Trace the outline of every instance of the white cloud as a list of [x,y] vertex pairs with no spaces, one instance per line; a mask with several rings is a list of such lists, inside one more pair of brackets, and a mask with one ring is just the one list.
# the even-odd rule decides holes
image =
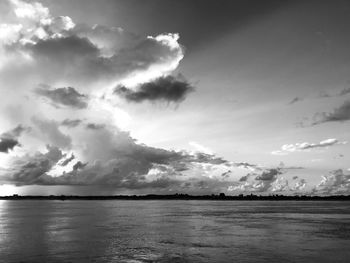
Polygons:
[[346,142],[348,141],[343,141],[341,142],[336,139],[332,138],[331,139],[327,139],[322,141],[318,143],[310,143],[306,142],[293,144],[286,144],[281,147],[281,150],[273,151],[272,150],[271,154],[276,155],[287,155],[288,153],[295,152],[308,151],[315,148],[320,148],[329,147],[335,145],[340,145],[348,143]]

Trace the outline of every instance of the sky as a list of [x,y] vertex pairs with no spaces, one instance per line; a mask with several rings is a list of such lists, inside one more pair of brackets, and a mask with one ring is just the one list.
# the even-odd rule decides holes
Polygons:
[[0,0],[0,195],[24,194],[55,194],[90,195],[123,194],[171,194],[175,193],[202,194],[296,194],[326,195],[349,194],[350,190],[350,44],[350,4],[346,1],[321,1],[195,0],[68,0],[52,1]]

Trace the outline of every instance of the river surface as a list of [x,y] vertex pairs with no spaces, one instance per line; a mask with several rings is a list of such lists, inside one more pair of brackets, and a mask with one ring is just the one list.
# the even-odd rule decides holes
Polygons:
[[107,201],[0,201],[0,262],[127,262],[131,263],[150,262],[298,262],[350,262],[350,202],[346,201],[209,201],[123,201],[119,200]]

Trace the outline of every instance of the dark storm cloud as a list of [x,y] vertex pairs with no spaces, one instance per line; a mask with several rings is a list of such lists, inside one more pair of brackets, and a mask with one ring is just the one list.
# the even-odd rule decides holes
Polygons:
[[50,87],[46,85],[41,85],[39,88],[35,89],[35,93],[39,95],[47,98],[56,105],[63,106],[71,107],[73,108],[82,109],[87,107],[87,96],[80,93],[72,87],[66,87],[54,89],[50,89]]
[[76,127],[82,123],[82,120],[78,119],[66,119],[62,121],[61,124],[61,125],[69,128],[73,128]]
[[317,120],[312,124],[314,125],[323,123],[328,122],[341,122],[345,121],[350,120],[350,100],[346,100],[340,107],[334,109],[333,112],[325,113],[326,112],[321,113],[317,113],[313,118]]
[[18,140],[18,137],[25,131],[29,129],[22,126],[23,125],[18,125],[18,126],[11,130],[4,133],[0,135],[0,152],[7,153],[11,150],[16,146],[20,146],[20,144]]
[[183,101],[188,93],[194,91],[194,87],[189,83],[180,75],[176,77],[170,75],[165,77],[161,77],[149,82],[139,85],[136,91],[129,89],[124,86],[119,86],[115,89],[115,93],[129,101],[136,102],[141,102],[146,100],[153,101],[159,101],[178,102]]

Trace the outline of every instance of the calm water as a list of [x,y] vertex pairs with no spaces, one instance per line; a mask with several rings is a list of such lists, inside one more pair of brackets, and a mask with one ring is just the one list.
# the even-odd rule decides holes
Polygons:
[[350,202],[310,202],[231,201],[53,201],[0,201],[0,262],[159,262],[338,262],[350,262]]

